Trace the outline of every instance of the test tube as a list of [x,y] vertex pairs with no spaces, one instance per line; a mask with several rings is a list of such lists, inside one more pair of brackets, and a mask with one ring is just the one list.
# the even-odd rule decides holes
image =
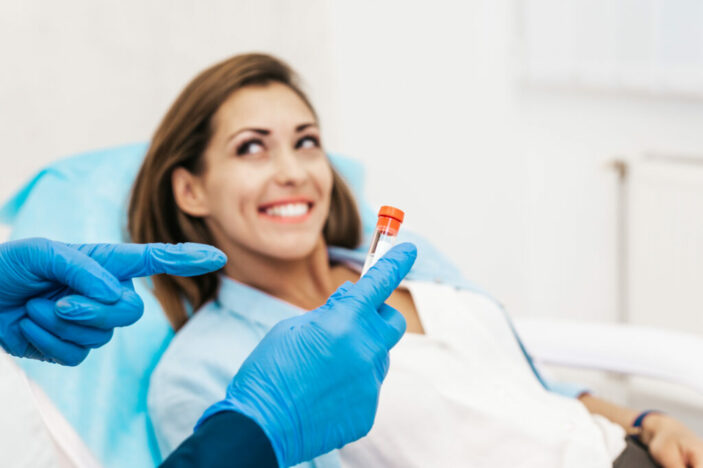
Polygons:
[[395,245],[399,229],[404,218],[404,212],[397,208],[390,206],[382,206],[379,211],[378,215],[378,219],[375,230],[365,262],[362,271],[362,276],[386,253]]

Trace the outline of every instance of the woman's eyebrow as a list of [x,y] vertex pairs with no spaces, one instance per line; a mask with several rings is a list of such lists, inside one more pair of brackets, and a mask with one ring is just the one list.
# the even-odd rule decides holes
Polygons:
[[313,122],[309,123],[306,123],[298,125],[295,129],[296,132],[300,132],[312,126],[317,126],[317,124]]
[[[271,131],[267,129],[257,128],[242,128],[228,137],[227,142],[231,141],[234,138],[241,133],[247,131],[251,131],[259,134],[263,136],[267,136],[270,135]],[[294,128],[296,132],[301,132],[306,129],[310,127],[317,126],[317,124],[313,122],[300,124]]]
[[242,128],[229,136],[226,141],[228,142],[235,138],[238,135],[246,131],[251,131],[259,134],[263,136],[267,136],[271,133],[270,130],[259,128]]

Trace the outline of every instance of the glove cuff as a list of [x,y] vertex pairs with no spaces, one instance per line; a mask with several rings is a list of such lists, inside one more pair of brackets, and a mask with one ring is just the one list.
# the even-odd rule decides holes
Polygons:
[[287,467],[292,464],[286,462],[286,453],[284,441],[285,437],[280,430],[276,428],[278,422],[274,419],[273,415],[268,415],[251,405],[249,405],[230,395],[226,399],[218,402],[209,407],[203,414],[196,424],[193,430],[197,430],[208,418],[225,411],[230,411],[237,412],[253,420],[263,431],[269,440],[275,454],[279,467]]

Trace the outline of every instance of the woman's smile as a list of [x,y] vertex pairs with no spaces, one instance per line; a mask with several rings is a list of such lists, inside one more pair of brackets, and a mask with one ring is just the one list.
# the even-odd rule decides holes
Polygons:
[[259,217],[268,221],[287,224],[296,223],[301,223],[309,219],[316,204],[312,200],[302,197],[297,197],[268,202],[258,207]]

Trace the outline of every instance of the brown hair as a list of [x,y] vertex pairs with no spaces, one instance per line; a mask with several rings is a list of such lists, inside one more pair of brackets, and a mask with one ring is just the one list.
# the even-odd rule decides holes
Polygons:
[[[275,82],[286,85],[301,98],[317,118],[315,111],[298,84],[298,78],[289,66],[277,58],[263,54],[246,54],[235,56],[204,70],[187,85],[165,115],[154,135],[133,187],[128,210],[128,230],[132,240],[139,243],[158,242],[176,243],[183,242],[198,242],[212,245],[214,240],[203,219],[186,214],[177,207],[172,191],[171,176],[174,168],[183,167],[195,174],[201,174],[204,170],[203,154],[214,131],[212,117],[232,93],[246,86],[263,86]],[[177,331],[189,318],[182,300],[187,300],[194,311],[216,296],[219,285],[218,274],[214,272],[189,278],[166,275],[153,276],[154,291],[172,325]],[[323,230],[323,236],[328,245],[354,248],[360,243],[361,221],[351,192],[337,172],[333,170],[333,184],[329,214]]]

